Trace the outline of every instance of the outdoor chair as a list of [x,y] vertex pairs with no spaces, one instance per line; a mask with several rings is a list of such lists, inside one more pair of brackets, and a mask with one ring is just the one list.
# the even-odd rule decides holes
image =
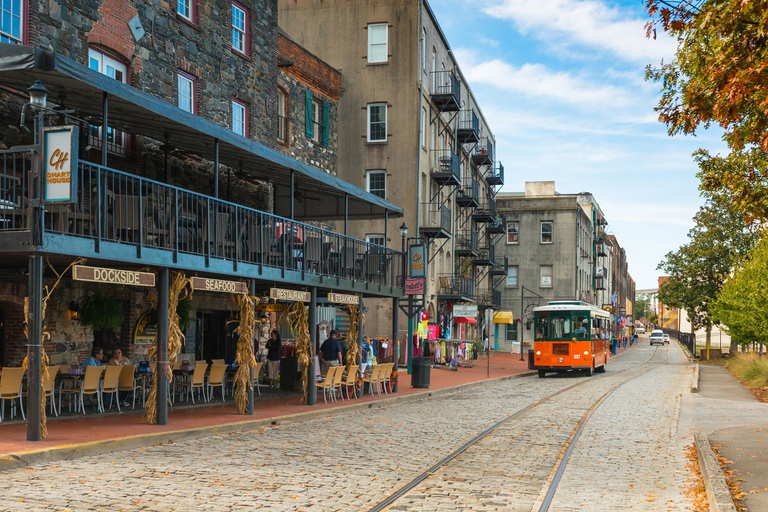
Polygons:
[[332,389],[334,401],[338,391],[338,396],[341,397],[342,401],[344,400],[342,393],[342,388],[343,376],[345,368],[344,366],[337,366],[334,378],[333,385],[333,389]]
[[368,383],[371,394],[372,396],[374,393],[374,387],[379,395],[381,395],[380,382],[380,376],[383,365],[381,364],[377,364],[372,367],[370,373],[367,372],[363,377],[363,384]]
[[219,364],[224,365],[226,364],[225,359],[212,359],[212,364]]
[[330,396],[333,402],[333,385],[335,377],[336,369],[342,367],[329,367],[327,372],[323,380],[315,383],[317,389],[323,389],[323,395],[324,401],[327,405],[327,397]]
[[120,402],[118,398],[119,380],[123,367],[121,366],[112,365],[106,367],[102,384],[101,396],[103,402],[105,394],[111,395],[109,407],[111,409],[114,402],[117,402],[117,408],[120,412]]
[[349,388],[353,388],[353,395],[357,398],[357,394],[356,390],[359,365],[349,365],[347,368],[346,377],[342,383],[343,389],[346,389],[347,395],[347,400],[350,400]]
[[19,367],[5,367],[2,371],[2,375],[0,378],[0,397],[1,401],[0,410],[0,421],[3,421],[5,401],[11,399],[11,419],[13,419],[15,412],[15,404],[14,400],[18,398],[20,408],[23,419],[26,419],[24,411],[22,393],[23,378],[27,368]]
[[43,389],[46,399],[50,398],[50,405],[51,413],[58,417],[58,412],[56,407],[55,390],[55,381],[59,371],[59,366],[57,365],[47,367],[47,373],[42,376]]
[[100,380],[105,368],[104,366],[87,366],[85,373],[74,388],[60,388],[59,399],[59,409],[61,409],[60,403],[62,395],[74,396],[76,400],[75,405],[76,413],[78,409],[85,415],[85,408],[84,397],[87,395],[95,397],[97,407],[99,412],[104,412],[101,393],[101,384]]
[[259,396],[261,396],[259,381],[260,381],[260,375],[262,368],[264,364],[263,362],[258,362],[254,367],[253,371],[254,381],[254,385],[256,389]]
[[179,381],[177,383],[182,389],[184,397],[188,392],[191,396],[191,400],[194,405],[195,402],[195,391],[197,390],[199,395],[203,401],[208,402],[205,386],[205,376],[208,364],[197,362],[194,368],[191,380]]
[[135,365],[126,365],[122,367],[118,382],[118,391],[122,393],[131,393],[132,403],[132,408],[135,409],[136,395],[136,390],[142,390],[142,407],[145,399],[143,391],[143,386],[139,385],[134,375],[135,369]]
[[210,368],[209,378],[208,376],[207,395],[209,401],[213,399],[213,390],[214,386],[221,388],[222,402],[225,402],[225,380],[227,365],[225,364],[212,364]]

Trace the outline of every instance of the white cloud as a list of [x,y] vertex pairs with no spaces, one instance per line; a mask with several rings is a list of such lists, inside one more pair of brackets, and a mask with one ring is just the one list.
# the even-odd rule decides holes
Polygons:
[[598,0],[504,0],[483,10],[489,16],[512,21],[518,30],[525,34],[530,34],[543,40],[556,41],[560,45],[564,43],[581,45],[602,50],[607,50],[623,60],[656,64],[663,58],[668,59],[674,55],[676,41],[661,34],[657,40],[646,39],[644,26],[646,21],[611,7]]

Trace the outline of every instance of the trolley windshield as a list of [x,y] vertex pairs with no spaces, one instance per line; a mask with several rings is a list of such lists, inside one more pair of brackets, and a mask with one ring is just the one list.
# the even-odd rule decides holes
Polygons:
[[536,340],[543,341],[583,341],[599,338],[599,326],[592,326],[590,311],[544,311],[542,312],[535,312],[535,334]]

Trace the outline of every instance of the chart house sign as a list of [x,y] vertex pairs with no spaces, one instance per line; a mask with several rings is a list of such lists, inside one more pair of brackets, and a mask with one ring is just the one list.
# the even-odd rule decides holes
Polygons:
[[129,270],[115,269],[77,265],[73,267],[73,280],[137,286],[151,287],[155,287],[155,273],[143,272]]
[[274,288],[270,288],[270,298],[278,300],[282,300],[296,302],[311,302],[311,293],[302,291]]
[[198,277],[194,277],[190,278],[192,290],[207,291],[240,294],[244,294],[248,293],[248,288],[244,282],[239,282],[215,279],[202,278]]
[[78,156],[77,151],[78,129],[75,125],[43,128],[43,154],[44,162],[43,169],[44,179],[43,202],[51,204],[74,203],[76,198],[77,182],[77,162]]

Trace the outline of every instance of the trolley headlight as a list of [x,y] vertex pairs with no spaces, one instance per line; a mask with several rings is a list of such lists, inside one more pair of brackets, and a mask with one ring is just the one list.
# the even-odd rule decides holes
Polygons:
[[587,356],[589,355],[589,352],[588,351],[584,351],[584,355]]
[[542,352],[538,351],[536,353],[537,356],[539,356],[542,354],[540,353]]

